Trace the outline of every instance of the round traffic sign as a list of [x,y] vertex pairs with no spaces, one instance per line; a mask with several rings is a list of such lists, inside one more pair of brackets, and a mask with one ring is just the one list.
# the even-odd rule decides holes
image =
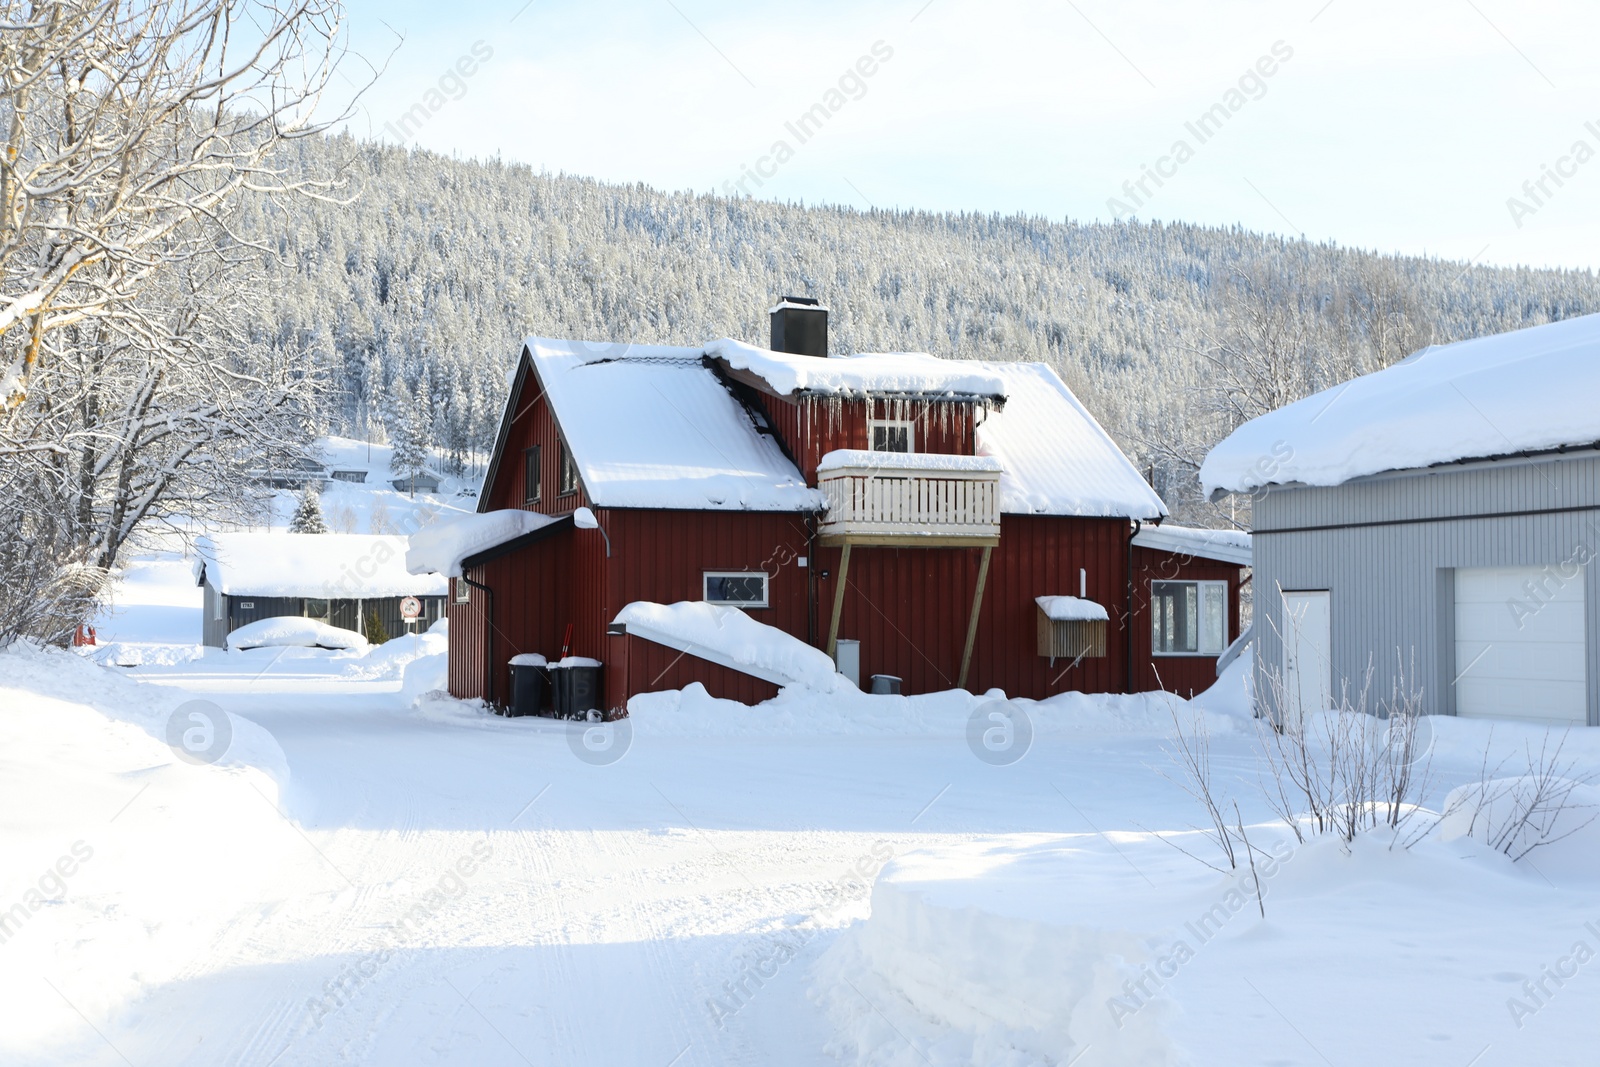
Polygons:
[[402,617],[407,620],[414,620],[420,617],[422,613],[422,606],[420,600],[413,596],[407,596],[400,601],[400,609]]

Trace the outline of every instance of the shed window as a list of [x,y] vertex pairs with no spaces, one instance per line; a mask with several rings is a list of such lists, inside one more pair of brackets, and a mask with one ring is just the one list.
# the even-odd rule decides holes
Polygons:
[[1151,585],[1152,650],[1155,655],[1220,655],[1228,643],[1228,583],[1224,581],[1153,581]]
[[578,475],[577,468],[569,449],[564,442],[559,445],[560,468],[559,473],[559,493],[564,496],[573,494],[577,491],[578,483]]
[[705,572],[703,579],[703,600],[708,603],[744,607],[768,607],[768,575],[762,572]]
[[458,604],[466,604],[470,602],[471,587],[464,578],[456,578],[454,581],[454,602]]
[[524,503],[531,504],[539,502],[541,495],[540,458],[540,447],[536,445],[524,450]]
[[899,420],[868,420],[870,451],[885,452],[910,453],[914,452],[914,425],[911,421]]

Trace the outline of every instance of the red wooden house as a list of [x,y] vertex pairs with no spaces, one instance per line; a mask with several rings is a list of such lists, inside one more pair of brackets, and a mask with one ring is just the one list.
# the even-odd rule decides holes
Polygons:
[[[727,604],[828,654],[858,685],[874,674],[897,677],[907,694],[961,687],[1038,698],[1066,691],[1136,691],[1158,686],[1187,694],[1214,681],[1215,658],[1239,631],[1239,588],[1250,550],[1238,537],[1158,528],[1167,512],[1154,492],[1056,374],[1044,364],[944,360],[921,354],[828,356],[825,308],[790,297],[773,310],[771,350],[726,340],[695,348],[528,339],[521,353],[479,505],[480,513],[533,511],[554,519],[511,524],[455,562],[450,614],[450,692],[505,703],[512,655],[588,656],[603,661],[605,706],[622,707],[630,695],[702,682],[712,694],[752,703],[774,696],[780,679],[732,669],[713,649],[656,643],[613,623],[630,602]],[[578,508],[591,508],[599,529],[579,528],[571,518]]]

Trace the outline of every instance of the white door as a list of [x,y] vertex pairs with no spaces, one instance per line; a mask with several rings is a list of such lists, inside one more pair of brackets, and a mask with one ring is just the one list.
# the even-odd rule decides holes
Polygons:
[[1455,583],[1455,703],[1458,716],[1584,724],[1587,720],[1585,612],[1585,577],[1581,569],[1571,578],[1553,567],[1457,569]]
[[1283,654],[1282,675],[1285,706],[1282,710],[1285,725],[1297,726],[1306,712],[1326,711],[1331,705],[1331,617],[1329,591],[1283,592],[1284,614],[1282,638]]

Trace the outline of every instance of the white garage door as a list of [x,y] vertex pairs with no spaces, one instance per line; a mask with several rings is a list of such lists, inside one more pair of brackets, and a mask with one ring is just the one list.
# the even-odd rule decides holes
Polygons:
[[[1587,720],[1584,575],[1560,583],[1554,576],[1554,568],[1468,568],[1455,571],[1456,710],[1463,717],[1508,718],[1582,724]],[[1529,594],[1530,587],[1538,592],[1537,600]]]

